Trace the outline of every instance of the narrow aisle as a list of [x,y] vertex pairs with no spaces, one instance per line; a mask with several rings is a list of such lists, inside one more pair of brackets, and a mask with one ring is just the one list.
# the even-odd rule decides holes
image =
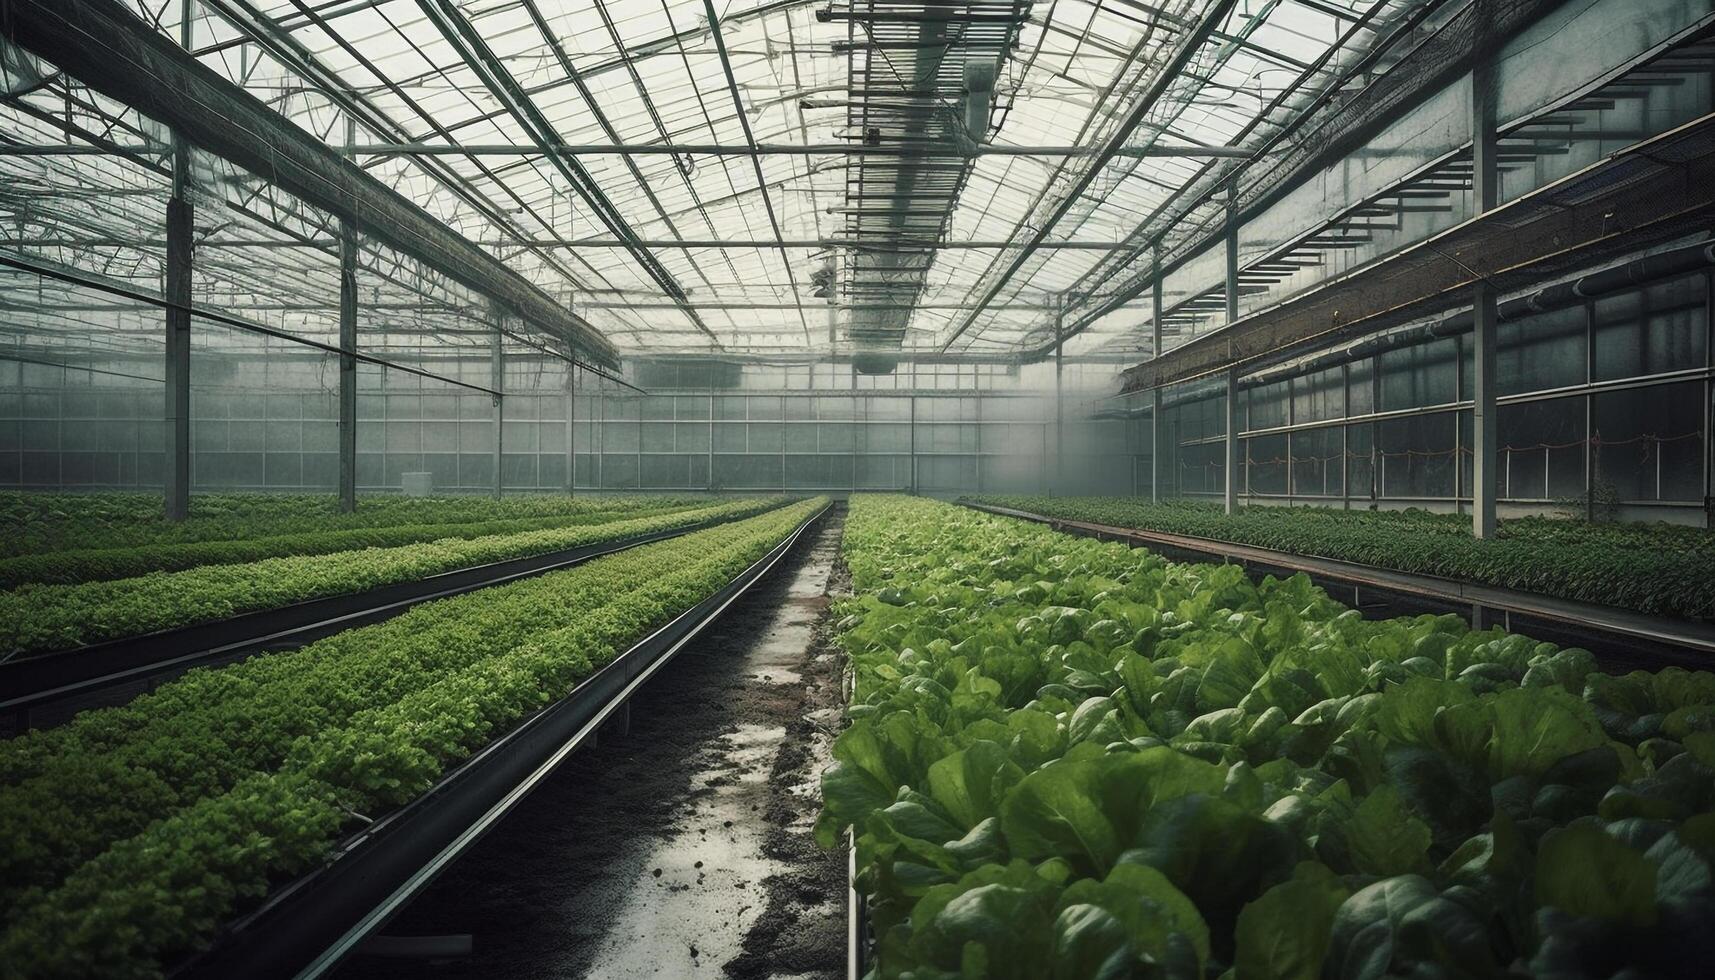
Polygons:
[[444,963],[356,956],[338,974],[343,979],[409,977],[584,977],[615,980],[649,977],[832,978],[844,976],[845,874],[843,855],[822,852],[809,836],[818,807],[816,784],[838,722],[841,668],[828,640],[827,598],[835,579],[844,510],[838,507],[782,564],[633,700],[630,732],[581,751],[384,930],[390,936],[473,934],[473,955]]

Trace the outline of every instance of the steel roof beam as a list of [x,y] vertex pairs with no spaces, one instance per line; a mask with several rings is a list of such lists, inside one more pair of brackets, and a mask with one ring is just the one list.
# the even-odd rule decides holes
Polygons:
[[1229,368],[1339,342],[1467,304],[1472,283],[1485,281],[1499,290],[1517,289],[1709,226],[1715,203],[1705,191],[1715,180],[1715,117],[1712,113],[1644,143],[1618,151],[1596,163],[1416,243],[1195,338],[1124,372],[1124,392],[1139,391],[1207,376]]
[[171,127],[191,143],[269,180],[312,206],[357,221],[365,235],[413,257],[474,290],[506,304],[521,317],[608,365],[617,355],[607,339],[527,280],[238,86],[197,61],[182,48],[114,0],[9,0],[0,27],[12,41],[46,59],[93,89]]
[[[747,148],[753,150],[758,146],[753,133],[724,40],[720,19],[711,0],[704,0],[704,6],[712,38],[716,46],[732,101],[744,134]],[[784,238],[770,195],[767,191],[768,183],[762,171],[759,157],[754,152],[750,154],[756,180],[775,239]],[[794,295],[798,294],[798,287],[790,258],[782,245],[778,251],[787,275],[788,281]],[[799,314],[804,331],[806,344],[811,343],[809,323],[800,307]]]
[[[594,179],[571,155],[556,148],[561,142],[551,122],[500,61],[486,41],[451,0],[418,0],[418,6],[490,92],[509,107],[515,119],[530,133],[544,153],[613,235],[631,242],[638,237],[612,202],[604,195]],[[627,247],[646,275],[677,301],[686,295],[674,277],[647,249],[635,244]],[[683,310],[689,321],[719,346],[719,339],[687,305]]]
[[[1103,149],[1090,146],[1013,146],[1001,144],[983,144],[958,147],[939,145],[866,145],[855,141],[851,143],[794,144],[787,143],[727,144],[693,143],[592,144],[545,143],[541,145],[401,143],[358,144],[341,151],[358,156],[412,155],[499,156],[539,156],[551,154],[640,156],[647,155],[779,156],[784,155],[809,156],[974,158],[988,156],[1095,157]],[[1117,148],[1109,155],[1120,158],[1210,158],[1251,159],[1254,153],[1240,146],[1155,146]],[[53,153],[52,147],[38,149],[6,147],[6,151]]]
[[1216,0],[1204,12],[1193,29],[1182,35],[1170,60],[1159,71],[1144,94],[1131,109],[1115,131],[1094,156],[1092,161],[1066,191],[1047,219],[1041,223],[979,302],[939,346],[944,352],[974,324],[981,314],[1049,236],[1052,230],[1069,211],[1109,161],[1115,157],[1202,46],[1219,27],[1235,5],[1236,0]]
[[[1237,190],[1240,222],[1254,219],[1313,174],[1347,156],[1391,122],[1435,94],[1467,70],[1479,56],[1490,56],[1500,45],[1563,4],[1567,0],[1490,0],[1491,30],[1478,30],[1475,10],[1468,5],[1454,13],[1431,37],[1407,51],[1395,65],[1341,101],[1338,87],[1324,92],[1294,123],[1268,142],[1277,147]],[[1078,334],[1111,311],[1108,304],[1129,302],[1152,288],[1148,272],[1135,275],[1123,288],[1082,311],[1069,327],[1069,334]],[[1218,228],[1181,245],[1161,263],[1161,276],[1171,275],[1190,259],[1218,243],[1221,233]],[[1166,217],[1169,228],[1209,197],[1192,200]],[[1363,68],[1376,61],[1387,49],[1378,46],[1356,67]],[[1022,353],[1027,360],[1044,357],[1052,348],[1046,346]],[[1140,256],[1151,239],[1139,238],[1136,247]],[[1424,4],[1417,16],[1429,14],[1437,5]]]

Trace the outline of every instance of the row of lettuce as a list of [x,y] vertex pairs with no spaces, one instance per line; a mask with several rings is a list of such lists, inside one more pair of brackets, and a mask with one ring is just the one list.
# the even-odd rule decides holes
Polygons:
[[817,499],[624,552],[563,571],[420,606],[389,622],[345,632],[300,649],[188,675],[122,707],[85,712],[63,726],[0,742],[0,962],[17,977],[150,977],[210,940],[220,925],[283,879],[315,866],[343,833],[423,793],[443,772],[558,697],[652,629],[707,597],[761,557],[826,502]]
[[851,829],[871,914],[880,979],[1171,977],[1317,978],[1694,975],[1714,954],[1715,675],[1676,669],[1611,677],[1598,671],[1591,655],[1495,630],[1474,632],[1454,616],[1366,621],[1299,577],[1251,583],[1236,566],[1171,564],[1145,551],[1056,533],[1035,524],[911,498],[857,499],[846,525],[844,550],[856,594],[835,609],[854,678],[849,728],[836,740],[817,836],[832,847]]
[[1252,506],[1226,516],[1217,505],[1188,501],[1156,503],[1134,498],[1015,496],[976,496],[969,501],[1020,510],[1049,517],[1199,537],[1410,572],[1677,617],[1715,619],[1715,532],[1706,529],[1658,522],[1607,524],[1539,517],[1505,520],[1496,539],[1473,539],[1468,517],[1415,510],[1401,512]]
[[781,505],[781,498],[748,498],[639,516],[622,515],[596,524],[578,523],[469,538],[452,537],[401,545],[200,566],[180,571],[66,585],[31,584],[0,594],[0,650],[16,655],[34,655],[209,621],[323,597],[360,592],[472,566],[606,543],[754,515]]
[[192,496],[190,518],[179,523],[165,520],[161,494],[136,492],[64,493],[0,491],[0,557],[86,549],[102,549],[278,536],[317,531],[574,516],[594,511],[665,504],[691,505],[712,502],[707,495],[608,497],[559,494],[517,494],[499,500],[479,495],[415,497],[365,494],[353,513],[340,512],[334,495],[307,493],[200,493]]
[[239,564],[279,557],[317,555],[368,548],[385,548],[445,539],[469,539],[561,527],[592,524],[671,513],[708,506],[710,501],[689,502],[627,497],[601,509],[587,508],[573,514],[429,523],[411,523],[304,531],[258,536],[240,536],[227,539],[49,551],[0,559],[0,590],[31,584],[73,584],[136,577],[156,572],[177,571],[208,565]]

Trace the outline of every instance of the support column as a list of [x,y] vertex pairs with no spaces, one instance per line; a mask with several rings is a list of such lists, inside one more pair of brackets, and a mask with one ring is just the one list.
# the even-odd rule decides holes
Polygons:
[[[1473,508],[1473,536],[1488,539],[1496,534],[1496,467],[1498,443],[1498,416],[1496,404],[1496,340],[1497,302],[1494,286],[1481,280],[1473,288]],[[1498,169],[1495,124],[1494,71],[1486,59],[1474,68],[1471,78],[1473,141],[1473,209],[1476,215],[1495,208],[1497,200]]]
[[[1226,403],[1224,512],[1230,515],[1236,513],[1240,475],[1238,388],[1238,367],[1236,363],[1228,368],[1226,383]],[[1234,203],[1234,189],[1229,185],[1227,212],[1225,249],[1226,267],[1225,291],[1227,322],[1229,326],[1238,319],[1239,284],[1238,275],[1238,223]]]
[[[908,425],[909,435],[909,479],[910,493],[914,495],[918,494],[918,484],[915,423],[916,419],[916,396],[914,391],[909,397],[909,421]],[[912,384],[916,385],[916,369],[914,364]]]
[[501,325],[505,315],[496,309],[494,330],[491,348],[491,389],[497,393],[492,396],[494,427],[493,464],[493,497],[497,500],[501,499],[503,490],[502,468],[503,456],[503,425],[504,417],[503,396],[499,393],[504,391],[504,368]]
[[[1706,365],[1712,372],[1704,386],[1705,417],[1704,444],[1705,464],[1704,493],[1705,527],[1715,529],[1715,277],[1709,278],[1705,309],[1706,331]],[[1595,474],[1593,464],[1587,484],[1593,501],[1595,486]],[[1587,426],[1587,433],[1593,432],[1593,413]],[[1587,345],[1593,356],[1593,343]],[[1587,406],[1592,401],[1587,397]],[[1592,320],[1587,319],[1587,327]]]
[[1056,342],[1055,349],[1055,444],[1053,452],[1054,466],[1049,483],[1051,496],[1060,489],[1063,479],[1064,416],[1063,409],[1063,334],[1064,296],[1057,300],[1054,325]]
[[1343,420],[1340,428],[1341,434],[1341,448],[1340,473],[1342,496],[1342,509],[1349,510],[1351,505],[1350,466],[1350,424],[1351,410],[1350,385],[1350,361],[1341,363],[1341,416]]
[[[1164,288],[1161,275],[1160,254],[1161,249],[1159,239],[1152,250],[1152,338],[1151,359],[1159,358],[1162,354],[1164,305]],[[1160,502],[1159,483],[1162,470],[1162,390],[1158,385],[1152,391],[1151,439],[1152,443],[1151,466],[1151,502]]]
[[578,368],[575,363],[567,363],[565,403],[566,481],[568,495],[575,496],[576,486],[576,453],[575,442],[576,420],[576,375]]
[[1225,284],[1224,288],[1226,320],[1229,326],[1239,318],[1239,223],[1235,208],[1235,190],[1229,185],[1226,218],[1225,253]]
[[338,479],[339,509],[347,514],[356,510],[357,382],[357,363],[355,355],[357,344],[357,235],[354,222],[342,217],[340,224],[339,368]]
[[[983,491],[983,472],[985,468],[983,452],[983,400],[980,379],[973,377],[976,406],[975,433],[976,437],[976,492],[980,495]],[[976,375],[976,365],[973,364],[973,374]]]
[[164,475],[165,517],[170,521],[183,521],[189,516],[191,472],[190,443],[190,406],[191,298],[193,209],[185,194],[189,178],[189,146],[176,140],[173,156],[172,195],[166,207],[167,240],[165,282],[166,315],[165,358],[165,456]]
[[1237,409],[1238,399],[1238,369],[1234,367],[1228,369],[1226,377],[1226,401],[1225,412],[1226,432],[1224,444],[1225,449],[1224,512],[1229,515],[1237,511],[1238,488],[1240,481],[1240,445],[1237,435],[1240,423],[1240,416]]

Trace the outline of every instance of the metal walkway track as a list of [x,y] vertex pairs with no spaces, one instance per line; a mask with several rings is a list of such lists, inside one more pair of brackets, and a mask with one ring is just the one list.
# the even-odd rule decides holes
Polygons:
[[324,866],[275,889],[260,908],[228,925],[212,948],[169,971],[172,980],[310,978],[326,975],[488,831],[575,750],[625,707],[629,698],[774,567],[830,509],[831,503],[803,520],[781,542],[718,591],[659,628],[574,687],[566,697],[532,715],[450,771],[417,800],[380,817],[340,843]]
[[1543,639],[1592,649],[1608,666],[1658,669],[1669,664],[1708,670],[1715,655],[1715,625],[1692,620],[1662,617],[1538,594],[1198,537],[1054,518],[1025,511],[973,503],[961,504],[976,510],[1045,524],[1058,531],[1145,547],[1173,557],[1238,564],[1254,574],[1305,573],[1340,599],[1348,589],[1354,608],[1363,608],[1365,593],[1406,598],[1415,608],[1491,616],[1511,630]]
[[729,522],[732,518],[721,518],[658,532],[464,568],[365,591],[324,597],[279,607],[0,664],[0,719],[11,718],[15,732],[62,722],[59,711],[43,712],[56,706],[92,707],[111,702],[104,694],[118,691],[126,698],[192,668],[236,662],[258,652],[292,649],[345,630],[384,621],[425,603],[572,567],[596,558]]

